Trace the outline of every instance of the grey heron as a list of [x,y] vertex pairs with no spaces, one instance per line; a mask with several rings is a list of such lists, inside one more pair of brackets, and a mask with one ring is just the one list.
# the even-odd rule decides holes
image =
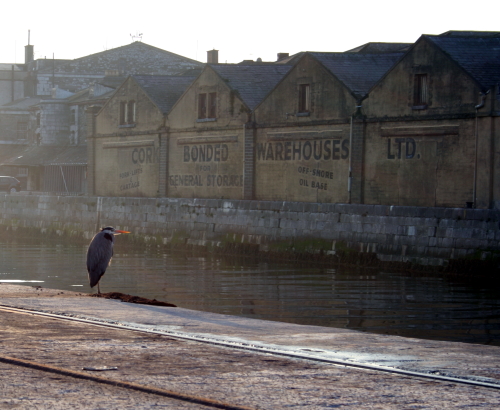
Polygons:
[[113,253],[114,236],[123,233],[131,233],[128,231],[119,230],[112,227],[106,227],[101,229],[101,231],[94,236],[88,248],[87,255],[87,268],[89,277],[90,287],[93,288],[96,284],[98,287],[98,294],[100,294],[99,282],[101,277],[103,276],[111,260]]

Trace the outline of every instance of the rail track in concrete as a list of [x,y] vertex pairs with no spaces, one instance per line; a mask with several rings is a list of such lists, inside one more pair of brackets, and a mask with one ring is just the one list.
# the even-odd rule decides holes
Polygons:
[[[71,314],[52,313],[22,308],[0,305],[0,311],[39,316],[59,320],[83,323],[103,327],[164,336],[180,340],[187,340],[221,347],[241,350],[256,353],[275,355],[286,358],[334,365],[334,366],[354,368],[374,371],[419,379],[426,379],[438,382],[450,383],[491,389],[500,390],[500,383],[487,382],[465,377],[455,377],[429,372],[411,371],[392,367],[321,357],[313,353],[322,351],[312,349],[308,352],[289,351],[273,347],[269,347],[242,342],[235,342],[199,335],[160,329],[154,327],[135,326],[129,323],[78,316]],[[153,387],[139,385],[127,382],[111,381],[92,375],[94,381],[112,383],[120,387],[144,391],[150,393],[194,402],[216,408],[227,409],[249,409],[245,407],[232,406],[226,403],[218,403],[202,397],[182,397],[186,395]],[[21,360],[0,356],[0,362],[16,365],[36,368],[50,372],[60,372],[72,377],[83,378],[87,374],[63,369],[55,368],[31,361],[25,363]]]
[[213,408],[225,410],[254,410],[254,408],[243,406],[238,406],[209,398],[200,396],[187,394],[170,390],[142,384],[134,383],[128,381],[109,379],[91,374],[64,368],[43,364],[38,362],[25,360],[6,356],[0,356],[0,362],[11,365],[20,366],[64,376],[95,382],[108,385],[160,396]]

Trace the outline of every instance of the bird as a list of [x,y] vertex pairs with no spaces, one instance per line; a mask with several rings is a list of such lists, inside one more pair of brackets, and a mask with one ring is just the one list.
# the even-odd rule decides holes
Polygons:
[[94,236],[89,245],[87,253],[87,268],[89,279],[91,289],[96,285],[98,286],[98,294],[100,295],[99,281],[104,274],[111,261],[113,254],[114,236],[123,233],[131,233],[127,231],[115,229],[114,227],[108,226],[109,227],[102,228],[101,231]]

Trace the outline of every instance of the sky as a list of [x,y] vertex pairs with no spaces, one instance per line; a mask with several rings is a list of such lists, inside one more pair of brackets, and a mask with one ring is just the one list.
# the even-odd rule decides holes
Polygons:
[[423,34],[438,34],[451,30],[500,31],[499,6],[498,0],[487,0],[477,3],[442,0],[406,2],[389,0],[370,1],[304,0],[254,0],[248,1],[206,0],[118,1],[112,0],[73,2],[54,0],[26,0],[22,2],[10,2],[2,5],[2,23],[0,27],[0,63],[24,63],[24,46],[28,44],[28,29],[30,33],[30,44],[34,45],[35,58],[74,59],[128,44],[135,40],[206,63],[206,50],[219,49],[219,63],[236,63],[245,59],[275,61],[279,52],[294,54],[301,51],[329,51],[342,52],[369,42],[414,42]]

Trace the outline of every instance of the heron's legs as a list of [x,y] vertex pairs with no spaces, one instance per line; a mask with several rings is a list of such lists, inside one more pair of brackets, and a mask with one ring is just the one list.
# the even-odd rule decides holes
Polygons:
[[99,283],[97,284],[98,288],[98,295],[102,294],[101,293],[100,290]]

